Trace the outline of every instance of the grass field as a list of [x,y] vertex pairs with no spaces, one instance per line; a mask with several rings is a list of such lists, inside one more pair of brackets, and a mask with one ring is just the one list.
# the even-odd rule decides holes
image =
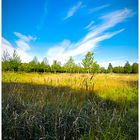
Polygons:
[[40,140],[110,140],[138,140],[138,75],[128,74],[98,74],[94,75],[82,74],[55,74],[21,73],[3,72],[2,75],[2,139],[23,140],[29,139]]

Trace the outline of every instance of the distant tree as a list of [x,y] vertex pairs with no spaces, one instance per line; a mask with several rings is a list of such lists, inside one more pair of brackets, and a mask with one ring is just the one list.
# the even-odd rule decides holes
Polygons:
[[48,60],[46,57],[44,57],[42,62],[46,65],[49,65]]
[[124,70],[124,72],[127,73],[131,73],[132,72],[132,68],[128,61],[125,63]]
[[10,70],[10,59],[11,59],[10,55],[7,50],[3,52],[2,59],[2,71],[6,71]]
[[18,70],[24,72],[30,72],[30,70],[29,63],[23,63],[19,66]]
[[41,63],[39,64],[38,71],[41,72],[50,72],[50,66],[49,66],[47,58],[45,57]]
[[100,71],[100,67],[95,61],[92,66],[92,73],[99,73]]
[[56,61],[58,60],[54,60],[52,66],[51,64],[51,68],[52,72],[56,73],[57,72],[61,72],[61,63],[59,62]]
[[82,68],[80,63],[79,63],[76,65],[77,69],[76,69],[78,73],[81,73],[83,68]]
[[120,66],[117,66],[113,68],[113,72],[116,73],[124,73],[124,68]]
[[2,62],[7,61],[8,61],[12,58],[11,57],[7,50],[6,49],[3,53],[2,58]]
[[120,73],[120,71],[119,67],[114,67],[113,70],[114,73]]
[[138,73],[138,63],[133,63],[132,66],[132,73]]
[[112,73],[113,69],[112,64],[110,62],[107,70],[108,73]]
[[30,63],[29,61],[29,66],[30,72],[37,72],[38,71],[39,63],[37,58],[36,55]]
[[106,71],[105,67],[101,67],[100,70],[101,73],[106,73]]
[[70,57],[64,66],[64,67],[66,71],[67,72],[71,73],[74,72],[75,67],[76,69],[76,63],[75,65],[74,61],[72,57]]
[[16,50],[14,50],[12,58],[10,58],[10,66],[11,70],[16,71],[18,71],[18,68],[21,63],[20,57],[18,56]]
[[119,71],[120,73],[124,73],[124,67],[119,66]]
[[87,52],[87,54],[86,54],[84,59],[82,61],[82,65],[83,65],[85,70],[89,73],[90,72],[93,65],[94,60],[93,55],[95,53],[91,52]]

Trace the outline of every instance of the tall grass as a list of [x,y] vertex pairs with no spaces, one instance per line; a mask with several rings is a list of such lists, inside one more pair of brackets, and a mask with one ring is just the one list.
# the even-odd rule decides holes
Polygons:
[[32,139],[39,140],[37,139],[50,140],[79,140],[77,139],[86,140],[134,140],[138,139],[138,75],[108,74],[99,74],[95,75],[81,74],[42,74],[34,73],[30,74],[24,73],[19,73],[4,72],[2,75],[2,134],[3,139],[14,139],[19,140]]

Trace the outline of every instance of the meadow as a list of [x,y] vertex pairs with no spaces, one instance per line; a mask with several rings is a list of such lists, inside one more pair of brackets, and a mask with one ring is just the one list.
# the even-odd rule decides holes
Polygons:
[[5,140],[71,140],[137,140],[138,138],[138,74],[72,74],[26,73],[2,72],[2,139]]

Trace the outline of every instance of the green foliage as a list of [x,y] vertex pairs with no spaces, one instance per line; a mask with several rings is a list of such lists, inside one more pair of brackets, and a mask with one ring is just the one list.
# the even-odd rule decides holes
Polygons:
[[20,66],[21,62],[20,57],[17,55],[16,50],[14,50],[12,58],[10,58],[10,70],[17,71],[18,71],[18,67]]
[[108,73],[112,73],[113,69],[112,64],[110,62],[107,70]]
[[62,66],[61,67],[61,62],[59,62],[56,60],[54,60],[53,64],[50,66],[46,57],[45,57],[41,63],[38,60],[36,56],[35,56],[31,62],[27,63],[21,63],[20,57],[17,54],[15,50],[14,52],[12,58],[6,50],[3,54],[2,59],[2,71],[14,71],[33,72],[52,72],[57,73],[55,72],[64,73],[88,73],[113,73],[111,72],[118,73],[138,73],[138,63],[133,63],[132,67],[127,61],[124,67],[118,66],[117,66],[113,68],[111,63],[109,63],[107,70],[105,68],[101,67],[95,62],[94,61],[93,54],[95,53],[89,52],[87,53],[82,61],[83,68],[80,64],[81,63],[77,64],[75,63],[72,57],[70,57],[66,63]]
[[44,58],[42,62],[39,64],[38,65],[38,72],[50,72],[51,70],[49,65],[48,62],[47,58]]
[[92,71],[91,69],[92,73],[99,73],[100,71],[100,66],[95,62],[94,64],[93,62],[92,69]]
[[31,72],[30,68],[28,63],[23,63],[19,66],[18,70],[22,72]]
[[128,61],[127,61],[124,67],[124,72],[127,73],[131,73],[132,72],[132,68]]
[[93,55],[95,53],[91,52],[87,52],[87,54],[86,54],[84,59],[82,60],[82,64],[87,72],[89,73],[90,72],[93,65],[94,60]]
[[106,73],[106,69],[103,67],[101,67],[100,70],[101,73]]
[[133,63],[132,68],[132,73],[138,73],[138,63]]
[[57,72],[61,72],[62,71],[61,64],[60,62],[57,62],[57,60],[54,60],[52,65],[51,66],[51,71],[55,73]]
[[113,70],[114,73],[124,73],[124,68],[119,66],[118,67],[114,67]]
[[71,73],[75,71],[76,65],[74,62],[73,58],[71,56],[64,66],[65,71]]
[[30,63],[29,61],[29,71],[32,72],[37,72],[38,70],[39,63],[37,58],[36,55]]

